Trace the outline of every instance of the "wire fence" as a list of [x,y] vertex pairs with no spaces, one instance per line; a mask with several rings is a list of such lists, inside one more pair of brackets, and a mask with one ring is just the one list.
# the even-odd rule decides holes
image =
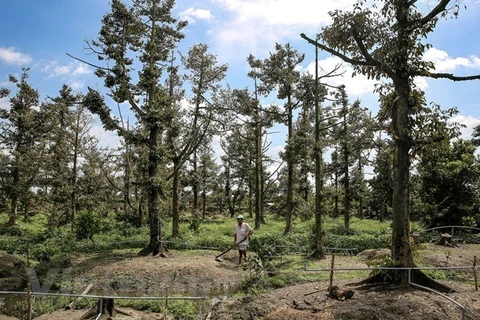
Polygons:
[[98,320],[104,311],[103,305],[108,301],[112,302],[116,300],[135,300],[150,301],[154,300],[159,301],[163,301],[166,307],[167,303],[172,300],[195,301],[203,301],[209,298],[205,294],[202,296],[177,296],[173,295],[157,296],[128,296],[106,295],[73,294],[65,293],[35,292],[31,290],[31,285],[27,284],[27,291],[0,291],[0,295],[7,295],[26,296],[27,312],[26,316],[28,320],[32,320],[34,305],[34,301],[33,297],[64,297],[69,298],[92,299],[98,300],[97,320]]
[[461,314],[462,320],[466,319],[467,308],[463,305],[456,301],[450,297],[436,290],[421,285],[417,283],[412,282],[412,271],[415,270],[472,270],[474,278],[474,282],[475,290],[478,290],[478,282],[477,271],[480,267],[477,265],[476,256],[474,256],[473,266],[465,266],[443,267],[373,267],[351,268],[335,268],[334,263],[335,259],[335,255],[332,255],[332,262],[330,268],[325,268],[309,269],[305,263],[304,266],[304,270],[313,272],[320,271],[326,271],[330,272],[330,283],[329,290],[331,290],[333,281],[334,271],[378,271],[382,270],[399,271],[403,270],[408,272],[408,285],[415,287],[431,292],[440,296],[444,298],[453,303],[461,309]]
[[[380,270],[408,270],[409,278],[409,285],[431,291],[445,298],[458,306],[462,311],[462,320],[465,316],[466,308],[449,297],[437,291],[423,287],[419,284],[413,283],[410,278],[412,270],[473,270],[476,290],[478,290],[477,279],[477,273],[476,258],[473,266],[451,267],[413,267],[409,268],[387,267],[351,268],[329,268],[309,269],[304,265],[304,271],[330,271],[332,275],[336,271],[359,271],[363,270],[367,271]],[[85,295],[61,293],[53,293],[26,291],[0,291],[0,295],[27,295],[27,297],[42,296],[80,298],[92,299],[139,300],[160,300],[164,301],[173,300],[205,300],[207,295],[199,296],[149,296],[145,297],[100,295]],[[274,253],[271,257],[280,257],[283,255],[292,255],[299,254],[308,256],[312,252],[312,248],[308,245],[303,246],[273,245]],[[100,252],[126,246],[130,247],[133,245],[145,245],[149,242],[146,240],[131,240],[129,241],[122,241],[102,243],[95,252]],[[195,245],[189,243],[178,241],[162,241],[162,243],[174,248],[179,249],[183,248],[190,249],[223,250],[219,247]],[[22,253],[26,258],[28,267],[31,259],[30,249],[32,240],[27,238],[4,237],[0,237],[0,240],[17,241],[22,243]],[[442,229],[450,230],[451,234],[457,234],[454,229],[465,229],[474,232],[480,231],[479,228],[460,226],[443,226],[423,230],[415,232],[422,234]],[[323,247],[325,253],[334,255],[340,253],[347,255],[354,255],[358,253],[358,248]],[[95,249],[95,244],[78,246],[78,249]]]

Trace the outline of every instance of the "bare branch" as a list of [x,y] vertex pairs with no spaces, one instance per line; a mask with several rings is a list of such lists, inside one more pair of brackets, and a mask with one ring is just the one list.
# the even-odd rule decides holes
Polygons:
[[134,110],[138,113],[140,117],[145,117],[146,115],[146,113],[139,107],[131,96],[130,94],[128,98],[129,103]]
[[105,70],[107,71],[111,71],[111,69],[95,65],[91,63],[76,57],[68,53],[66,53],[68,56],[76,60],[88,65],[97,69]]
[[355,30],[355,28],[353,32],[353,37],[360,51],[366,60],[368,62],[372,64],[372,66],[381,66],[381,63],[373,58],[366,48],[364,44],[362,39],[360,38]]
[[90,50],[91,52],[91,54],[104,55],[106,54],[104,52],[96,51],[92,45],[89,40],[84,40],[84,43],[86,43],[87,47],[84,47],[84,50]]
[[353,59],[330,48],[308,37],[303,33],[299,35],[308,42],[313,45],[337,57],[338,57],[344,61],[353,65],[370,66],[377,66],[377,64],[373,64],[370,62],[362,60]]
[[336,64],[334,68],[329,72],[325,74],[318,77],[320,79],[332,77],[341,76],[347,71],[343,71],[340,73],[336,73],[342,66],[342,64]]
[[463,81],[476,80],[480,80],[480,75],[466,76],[454,76],[453,74],[443,73],[428,73],[426,74],[421,75],[423,76],[437,79],[441,79],[441,78],[445,79],[449,79],[453,81]]
[[412,21],[412,25],[417,26],[422,26],[428,23],[434,19],[435,17],[441,13],[446,10],[446,7],[451,0],[441,0],[437,5],[437,6],[430,11],[427,15],[422,18]]

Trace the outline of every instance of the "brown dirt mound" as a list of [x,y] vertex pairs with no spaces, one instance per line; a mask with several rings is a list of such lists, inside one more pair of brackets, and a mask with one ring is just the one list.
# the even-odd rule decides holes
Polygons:
[[18,320],[18,318],[12,317],[7,316],[3,315],[0,314],[0,320]]
[[[288,287],[276,290],[267,295],[247,298],[240,298],[222,303],[213,310],[209,319],[215,320],[226,319],[242,320],[247,319],[282,320],[373,320],[377,319],[388,320],[425,320],[462,319],[461,309],[454,303],[439,295],[432,293],[411,288],[396,290],[381,289],[369,290],[360,287],[352,288],[347,286],[350,280],[335,281],[335,284],[354,290],[355,294],[352,299],[341,301],[332,299],[327,296],[328,282],[317,282]],[[480,296],[479,291],[475,291],[473,286],[463,285],[456,283],[448,283],[448,285],[454,287],[457,292],[448,296],[467,308],[465,319],[470,320],[478,319],[480,312]]]
[[236,252],[228,252],[223,263],[215,261],[216,252],[204,251],[191,251],[187,252],[177,251],[170,251],[168,254],[169,258],[149,257],[122,254],[117,256],[111,252],[108,259],[101,255],[89,258],[78,265],[74,275],[77,285],[76,291],[81,292],[81,288],[90,283],[94,284],[90,294],[97,292],[104,294],[111,293],[126,293],[140,295],[164,295],[166,288],[171,293],[180,293],[188,295],[213,295],[232,292],[236,289],[237,284],[243,280],[245,275],[236,268],[234,263]]
[[[155,313],[151,313],[139,311],[127,308],[121,308],[122,314],[113,318],[113,319],[132,320],[174,320],[168,317],[164,319],[162,314]],[[88,310],[81,309],[83,310],[63,310],[52,313],[35,318],[35,320],[77,320],[81,318]],[[104,317],[100,319],[105,319]]]

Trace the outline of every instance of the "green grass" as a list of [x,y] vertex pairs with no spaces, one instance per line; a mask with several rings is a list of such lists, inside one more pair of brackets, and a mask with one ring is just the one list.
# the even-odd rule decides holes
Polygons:
[[[30,258],[39,262],[37,270],[41,269],[48,270],[52,265],[73,253],[90,255],[90,262],[96,260],[103,261],[105,252],[111,260],[120,260],[137,252],[148,243],[149,235],[148,227],[135,227],[123,221],[119,221],[113,216],[99,218],[100,227],[92,239],[79,240],[71,232],[71,226],[67,225],[52,229],[45,215],[37,214],[27,223],[19,219],[17,227],[7,227],[8,215],[0,213],[0,246],[7,252],[24,257],[28,254]],[[250,243],[250,251],[254,251],[245,269],[247,277],[241,286],[243,294],[258,294],[272,289],[309,282],[327,280],[331,274],[327,271],[304,271],[304,265],[309,269],[330,268],[330,260],[314,260],[307,257],[313,248],[314,221],[294,219],[291,233],[284,234],[285,221],[267,215],[266,223],[253,233]],[[180,235],[177,239],[171,236],[171,219],[162,219],[163,240],[169,249],[179,250],[178,254],[186,256],[198,254],[202,248],[215,248],[221,250],[231,247],[234,227],[237,222],[232,217],[193,225],[187,221],[180,224]],[[350,229],[345,231],[343,218],[334,219],[327,217],[324,221],[325,233],[323,247],[346,248],[356,248],[359,253],[366,249],[388,248],[392,230],[390,221],[381,222],[376,220],[351,218]],[[200,312],[204,302],[178,301],[168,302],[168,312],[180,319],[195,319]],[[165,311],[165,301],[119,300],[119,305],[127,307],[161,313]],[[426,271],[433,279],[471,282],[471,274],[467,273],[438,270]],[[65,301],[61,299],[44,299],[38,307],[42,313],[64,307]],[[367,278],[370,271],[352,271],[335,272],[335,279]],[[347,264],[357,258],[353,256],[343,258]],[[253,219],[246,216],[245,221],[254,227]],[[412,229],[421,230],[421,226],[414,223]],[[92,302],[85,301],[86,306]]]
[[[0,245],[8,252],[14,254],[27,255],[27,241],[29,257],[41,261],[46,260],[58,253],[89,252],[125,248],[140,249],[148,243],[149,234],[148,227],[135,227],[121,221],[117,221],[114,216],[103,217],[98,220],[101,226],[92,239],[79,240],[70,232],[71,225],[66,225],[56,228],[51,228],[45,215],[40,214],[34,215],[28,223],[18,219],[18,226],[12,227],[7,227],[8,216],[0,213]],[[369,248],[386,248],[391,234],[390,223],[372,220],[352,218],[350,230],[346,231],[343,226],[343,219],[337,219],[325,218],[324,247],[349,248],[356,248],[360,251]],[[296,254],[306,254],[311,251],[313,242],[314,220],[303,221],[299,219],[293,221],[292,232],[284,235],[285,222],[269,216],[266,224],[255,231],[251,239],[251,250],[258,251],[268,245],[272,250],[271,255]],[[236,222],[234,218],[227,218],[218,221],[201,223],[197,228],[190,228],[188,222],[180,225],[180,236],[172,239],[171,232],[171,223],[170,219],[162,221],[163,238],[166,242],[167,247],[173,249],[189,249],[208,248],[225,249],[231,246],[234,226]],[[253,219],[246,217],[246,222],[254,227]]]

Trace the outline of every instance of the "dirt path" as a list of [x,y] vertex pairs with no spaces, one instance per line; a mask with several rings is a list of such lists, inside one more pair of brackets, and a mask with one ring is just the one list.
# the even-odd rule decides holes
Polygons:
[[108,258],[101,254],[90,257],[82,261],[75,267],[73,276],[78,291],[87,284],[93,284],[92,292],[111,293],[127,293],[130,295],[163,294],[167,288],[170,293],[180,293],[193,296],[202,295],[213,296],[231,293],[237,290],[237,286],[246,276],[235,267],[236,252],[230,252],[223,256],[223,262],[216,261],[215,256],[219,253],[211,251],[169,251],[168,258],[146,257],[141,257],[128,253],[110,254]]

